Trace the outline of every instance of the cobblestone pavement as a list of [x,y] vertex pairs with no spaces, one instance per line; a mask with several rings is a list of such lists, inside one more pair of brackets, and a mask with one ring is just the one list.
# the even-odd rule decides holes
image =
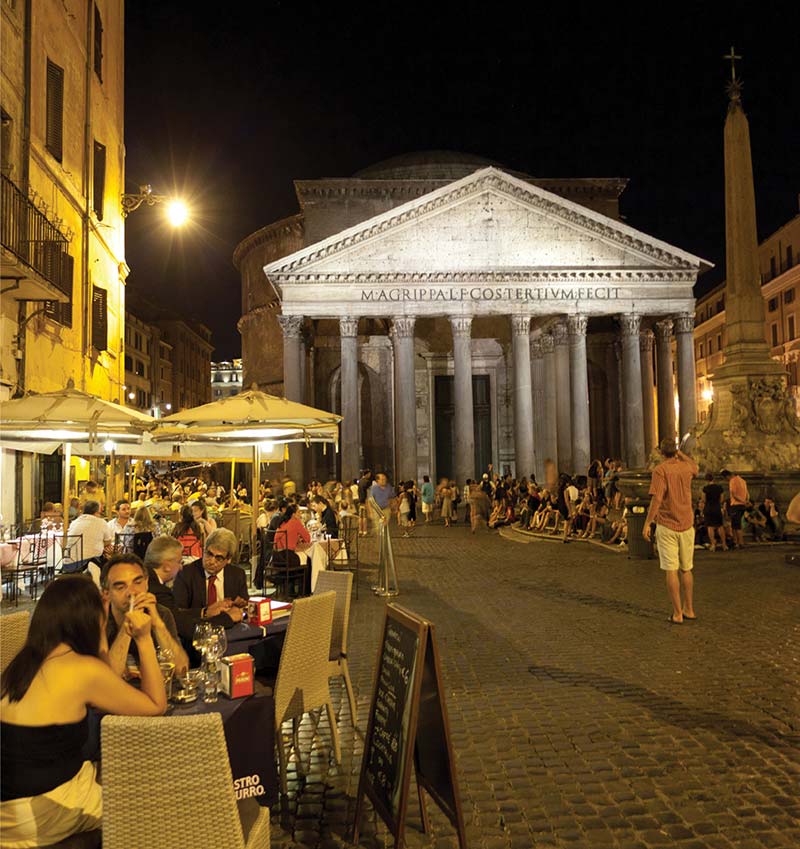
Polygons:
[[[657,562],[629,560],[625,554],[579,543],[565,546],[543,541],[521,544],[482,530],[474,538],[463,525],[420,527],[414,539],[393,539],[401,592],[398,603],[432,620],[437,630],[469,849],[548,847],[675,847],[715,849],[800,846],[800,801],[798,797],[798,569],[784,563],[785,547],[754,548],[728,553],[696,552],[696,622],[669,626],[666,593]],[[273,847],[337,847],[349,845],[363,740],[353,732],[342,690],[333,684],[344,751],[340,767],[331,762],[328,731],[323,722],[316,738],[304,724],[302,770],[292,765],[289,797],[273,815]],[[360,732],[365,730],[384,603],[367,591],[375,572],[362,567],[360,600],[352,602],[350,641],[351,670],[358,697]],[[432,833],[421,835],[415,791],[412,787],[406,833],[407,846],[446,849],[457,845],[452,827],[431,802]],[[369,807],[359,845],[376,849],[394,844]],[[371,539],[362,549],[362,561],[374,561],[376,548]]]

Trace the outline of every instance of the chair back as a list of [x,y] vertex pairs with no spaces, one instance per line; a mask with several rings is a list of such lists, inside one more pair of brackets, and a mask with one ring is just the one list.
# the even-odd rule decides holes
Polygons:
[[230,530],[238,537],[239,535],[239,510],[222,510],[220,520],[221,526]]
[[63,571],[71,564],[78,563],[83,560],[83,539],[82,535],[69,535],[68,533],[66,537],[60,535],[56,537],[53,547],[53,574],[59,567]]
[[150,543],[153,539],[153,533],[150,531],[141,531],[133,534],[132,545],[132,551],[138,556],[143,559]]
[[3,672],[23,646],[26,640],[29,627],[30,611],[21,611],[0,616],[0,672]]
[[[135,847],[174,849],[181,846],[212,846],[216,849],[244,849],[245,844],[237,809],[227,748],[220,713],[194,716],[162,717],[105,716],[101,722],[101,739],[103,762],[103,849],[129,849]],[[146,805],[142,806],[142,788],[146,786]]]
[[182,557],[196,559],[203,556],[203,546],[202,542],[193,532],[189,532],[178,537],[177,538],[183,547]]
[[330,645],[329,660],[336,660],[341,656],[347,654],[347,643],[353,574],[348,571],[335,572],[328,570],[322,570],[318,575],[313,595],[317,595],[332,591],[336,593],[336,599]]
[[294,602],[281,656],[275,688],[275,713],[277,726],[287,719],[298,716],[325,704],[330,700],[328,673],[329,652],[336,596],[334,591],[299,599]]
[[114,538],[114,554],[128,554],[133,553],[133,534],[129,533],[115,533]]

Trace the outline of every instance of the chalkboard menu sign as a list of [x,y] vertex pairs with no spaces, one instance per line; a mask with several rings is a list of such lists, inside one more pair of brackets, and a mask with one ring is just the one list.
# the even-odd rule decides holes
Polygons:
[[368,797],[394,836],[396,848],[402,846],[412,761],[415,766],[424,832],[429,828],[423,789],[427,791],[456,827],[461,849],[466,849],[466,845],[447,716],[441,685],[440,664],[431,623],[398,605],[387,604],[382,638],[379,650],[372,705],[365,743],[355,816],[354,843],[357,843],[364,797]]

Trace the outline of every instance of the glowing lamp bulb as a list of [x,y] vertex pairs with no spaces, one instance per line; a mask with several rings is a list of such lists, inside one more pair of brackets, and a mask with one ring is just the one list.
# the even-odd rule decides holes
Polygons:
[[106,440],[103,445],[104,452],[110,453],[115,450],[115,443],[111,440]]
[[274,442],[269,440],[265,440],[260,443],[261,449],[267,452],[273,451],[274,446]]
[[136,396],[135,392],[132,391],[128,393],[128,396],[129,400],[133,400],[137,397]]
[[179,227],[185,224],[189,216],[188,209],[185,203],[179,200],[175,200],[168,203],[166,210],[168,220],[173,227]]

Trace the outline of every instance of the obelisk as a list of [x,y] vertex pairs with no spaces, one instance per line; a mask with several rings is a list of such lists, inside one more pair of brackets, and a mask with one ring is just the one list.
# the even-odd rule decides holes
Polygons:
[[736,76],[734,60],[738,58],[731,47],[731,79],[728,86],[729,101],[724,133],[726,235],[725,334],[724,364],[711,376],[714,398],[707,420],[695,428],[694,454],[701,466],[717,472],[724,467],[744,472],[784,472],[800,468],[800,427],[787,386],[783,364],[771,358],[766,340],[764,302],[761,291],[752,165],[748,122],[742,107],[741,82]]

